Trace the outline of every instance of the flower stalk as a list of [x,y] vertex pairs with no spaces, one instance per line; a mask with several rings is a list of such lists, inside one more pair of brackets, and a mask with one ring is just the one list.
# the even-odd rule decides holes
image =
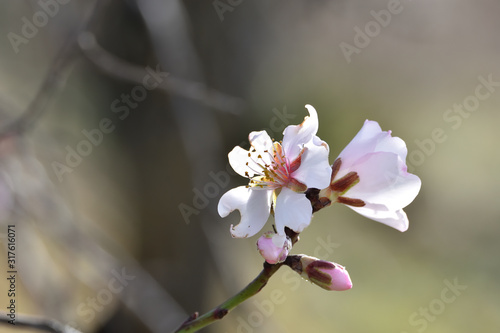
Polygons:
[[[285,263],[279,263],[274,265],[264,262],[264,267],[257,277],[238,293],[225,301],[215,308],[201,316],[196,312],[187,319],[174,333],[190,333],[195,332],[225,317],[230,311],[243,302],[256,294],[262,290],[270,279],[281,267]],[[293,245],[299,240],[299,234],[294,232],[286,227],[285,231]]]
[[266,285],[269,280],[278,270],[283,264],[281,263],[273,265],[266,263],[265,261],[263,270],[260,273],[254,280],[238,293],[204,315],[200,316],[196,313],[193,315],[174,332],[177,333],[188,333],[195,332],[221,319],[237,306],[246,300],[255,295]]

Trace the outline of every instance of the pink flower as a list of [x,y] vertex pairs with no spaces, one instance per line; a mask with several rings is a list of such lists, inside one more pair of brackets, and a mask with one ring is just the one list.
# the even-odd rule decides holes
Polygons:
[[267,232],[259,238],[257,242],[257,247],[260,253],[266,261],[270,264],[276,264],[282,262],[287,258],[289,251],[292,247],[291,240],[285,235],[279,235],[272,232]]
[[276,230],[279,235],[284,235],[284,228],[288,227],[298,233],[310,224],[312,213],[311,203],[304,194],[308,187],[323,188],[327,187],[330,181],[331,169],[328,160],[329,146],[316,136],[319,124],[316,111],[311,105],[306,105],[310,115],[306,117],[302,124],[288,126],[284,131],[283,142],[274,142],[265,131],[251,132],[249,138],[252,149],[246,150],[237,146],[228,155],[231,166],[238,174],[249,179],[248,185],[235,188],[225,193],[221,198],[218,205],[218,212],[221,217],[225,217],[235,210],[240,210],[241,220],[237,226],[231,226],[231,233],[233,237],[243,238],[252,236],[259,232],[265,224],[272,210],[274,211]]
[[402,209],[412,202],[420,190],[421,182],[418,176],[407,172],[406,158],[407,154],[407,149],[404,141],[397,137],[391,137],[391,131],[382,131],[377,122],[366,120],[362,128],[350,143],[346,146],[332,166],[332,180],[330,186],[320,192],[320,197],[328,197],[331,202],[339,202],[344,204],[364,216],[392,227],[402,232],[407,230],[409,222],[406,214]]
[[302,271],[300,273],[302,277],[324,289],[329,290],[342,291],[351,289],[353,285],[349,275],[345,267],[335,263],[322,260],[309,256],[303,255],[300,260]]

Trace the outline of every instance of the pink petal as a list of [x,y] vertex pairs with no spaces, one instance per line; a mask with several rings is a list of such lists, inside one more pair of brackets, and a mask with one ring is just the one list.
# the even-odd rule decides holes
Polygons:
[[275,264],[281,262],[285,260],[292,246],[291,242],[286,235],[279,235],[272,232],[267,232],[257,240],[257,247],[260,253],[266,261],[270,264]]
[[[359,160],[351,169],[343,170],[346,173],[350,171],[356,171],[359,177],[359,182],[350,189],[345,195],[346,197],[360,199],[369,203],[383,204],[390,209],[395,210],[403,208],[410,204],[415,198],[419,192],[421,186],[421,182],[418,176],[406,172],[406,166],[396,153],[380,152],[368,154]],[[339,171],[337,178],[342,176]]]
[[369,203],[362,207],[357,207],[347,206],[362,215],[375,221],[385,224],[402,232],[406,231],[409,227],[409,223],[408,218],[406,214],[402,209],[396,210],[390,210],[383,205],[379,204],[371,204]]
[[302,232],[310,223],[312,216],[312,209],[311,202],[307,199],[303,193],[297,193],[287,188],[282,188],[281,192],[276,199],[275,216],[275,222],[278,234],[283,235],[285,226],[286,226],[298,233]]
[[335,269],[325,270],[325,273],[329,274],[332,279],[330,287],[329,285],[329,290],[339,291],[343,291],[351,289],[353,285],[348,272],[342,265],[336,264]]
[[271,203],[272,199],[272,190],[254,190],[245,186],[241,186],[230,190],[223,195],[220,200],[218,206],[218,212],[221,217],[225,217],[235,210],[239,210],[241,215],[241,220],[239,224],[235,226],[231,225],[231,233],[233,237],[242,238],[251,237],[260,231],[267,221],[270,214]]
[[368,153],[382,151],[396,153],[404,162],[407,154],[407,149],[404,141],[397,137],[392,137],[390,131],[382,131],[379,125],[376,121],[372,121],[366,120],[362,128],[338,156],[342,159],[343,167],[349,167],[357,162],[356,161]]

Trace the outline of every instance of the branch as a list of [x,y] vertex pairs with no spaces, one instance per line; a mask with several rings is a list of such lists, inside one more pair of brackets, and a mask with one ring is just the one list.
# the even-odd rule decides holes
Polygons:
[[[26,315],[18,315],[15,320],[15,327],[27,327],[44,331],[54,333],[81,333],[81,332],[67,325],[64,325],[57,321],[52,319],[49,319],[37,316]],[[6,312],[0,312],[0,323],[8,325],[13,325],[8,322],[11,320]]]
[[[78,40],[78,44],[81,50],[88,60],[105,73],[113,77],[126,81],[142,85],[145,74],[144,68],[128,62],[118,57],[104,49],[98,42],[93,33],[87,31],[80,34]],[[168,79],[163,81],[157,88],[169,94],[175,94],[201,103],[209,107],[225,112],[240,115],[245,106],[242,100],[209,88],[204,84],[174,77],[170,75]]]
[[[196,312],[189,317],[174,333],[190,333],[195,332],[206,326],[211,324],[227,315],[230,311],[243,302],[258,293],[267,283],[272,276],[278,271],[280,267],[287,263],[286,260],[285,262],[272,265],[264,261],[264,268],[254,280],[238,293],[207,313],[201,316]],[[293,246],[299,239],[299,234],[286,227],[285,232],[291,240]]]
[[210,311],[198,318],[198,313],[194,313],[189,319],[180,326],[174,333],[190,333],[195,332],[202,328],[211,324],[217,320],[221,319],[233,309],[244,301],[258,293],[267,283],[273,274],[274,275],[283,264],[282,263],[273,265],[264,262],[264,268],[258,276],[254,280],[238,293]]

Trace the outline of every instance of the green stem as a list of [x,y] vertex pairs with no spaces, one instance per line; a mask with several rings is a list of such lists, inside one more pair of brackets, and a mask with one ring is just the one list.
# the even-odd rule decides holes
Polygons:
[[240,304],[257,293],[265,286],[272,275],[283,265],[282,263],[273,265],[264,262],[264,268],[254,280],[238,293],[210,311],[199,317],[197,313],[194,314],[174,332],[177,333],[188,333],[195,332],[204,327],[209,325],[218,320],[222,319],[227,313]]

